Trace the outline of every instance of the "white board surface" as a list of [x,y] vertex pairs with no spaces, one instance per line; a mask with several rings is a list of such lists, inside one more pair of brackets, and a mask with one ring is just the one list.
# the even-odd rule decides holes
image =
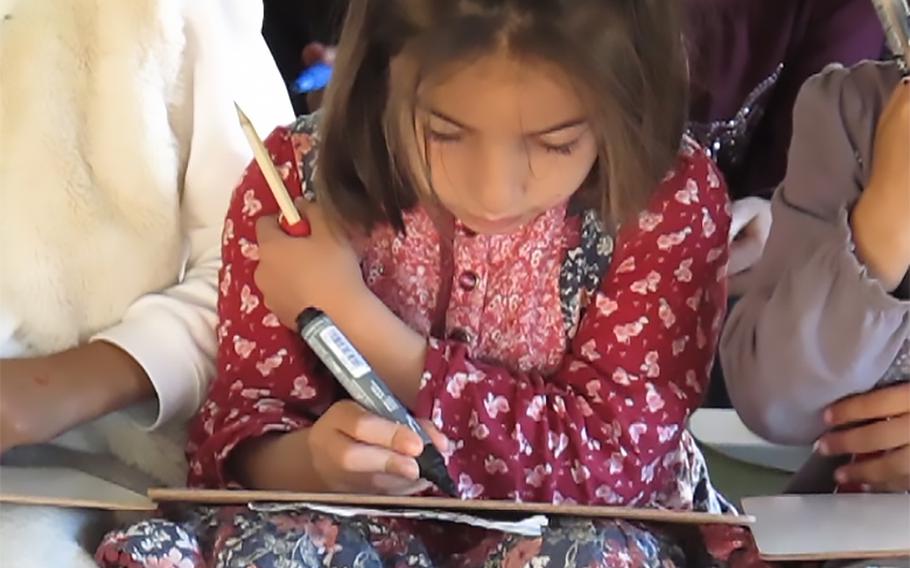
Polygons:
[[756,519],[751,528],[762,558],[773,561],[828,560],[871,558],[887,558],[910,555],[910,494],[826,494],[822,495],[786,495],[743,499],[744,510]]

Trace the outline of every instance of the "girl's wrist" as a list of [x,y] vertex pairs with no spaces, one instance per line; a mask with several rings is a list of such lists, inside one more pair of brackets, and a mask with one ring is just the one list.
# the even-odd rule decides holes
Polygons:
[[[313,465],[313,455],[310,448],[309,439],[311,427],[307,427],[292,432],[268,435],[247,442],[238,447],[228,466],[236,478],[244,487],[261,490],[277,490],[307,492],[318,492],[324,489],[321,479]],[[294,455],[294,459],[287,458]]]

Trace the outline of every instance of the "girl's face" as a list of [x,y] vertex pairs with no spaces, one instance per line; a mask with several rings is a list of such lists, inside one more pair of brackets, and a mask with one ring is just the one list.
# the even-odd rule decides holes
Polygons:
[[566,76],[555,66],[535,61],[515,58],[503,52],[484,57],[463,66],[421,91],[417,119],[418,140],[425,141],[431,183],[436,196],[447,209],[472,231],[484,234],[503,234],[512,232],[551,208],[564,203],[578,190],[589,174],[597,157],[597,146],[586,119],[585,109]]

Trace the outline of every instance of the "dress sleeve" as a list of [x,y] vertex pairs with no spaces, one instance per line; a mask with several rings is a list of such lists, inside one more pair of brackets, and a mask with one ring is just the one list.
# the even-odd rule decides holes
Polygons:
[[[248,169],[233,194],[222,237],[223,267],[220,274],[218,309],[220,324],[217,331],[218,342],[217,375],[207,399],[192,425],[188,447],[190,462],[190,484],[195,486],[222,487],[235,485],[228,464],[231,453],[238,445],[266,434],[296,430],[311,424],[337,396],[337,387],[320,370],[316,357],[294,332],[282,326],[275,315],[269,312],[254,281],[254,273],[258,260],[255,224],[259,217],[278,214],[278,207],[259,168],[254,162]],[[301,176],[298,164],[313,149],[310,135],[281,128],[270,135],[265,142],[292,196],[301,196]]]
[[899,77],[894,69],[870,62],[851,69],[833,68],[807,82],[795,109],[795,128],[788,173],[773,201],[774,224],[762,259],[754,269],[753,285],[733,310],[722,341],[721,356],[732,401],[748,426],[761,436],[780,443],[809,444],[825,430],[822,414],[827,406],[843,397],[868,391],[884,376],[910,333],[910,303],[889,294],[856,257],[848,214],[861,191],[871,158],[872,141],[878,116]]

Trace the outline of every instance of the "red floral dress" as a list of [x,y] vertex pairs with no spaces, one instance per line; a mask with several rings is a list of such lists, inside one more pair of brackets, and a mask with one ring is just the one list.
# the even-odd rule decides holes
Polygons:
[[[574,211],[571,205],[554,208],[511,235],[476,235],[456,222],[440,227],[420,206],[405,213],[404,235],[382,226],[371,234],[362,259],[363,276],[370,289],[408,325],[431,339],[415,414],[429,419],[455,443],[446,459],[463,498],[645,506],[725,512],[731,509],[711,487],[702,456],[684,427],[690,413],[699,406],[708,378],[726,304],[725,279],[729,209],[726,188],[708,156],[687,140],[675,167],[660,184],[647,209],[613,235],[605,232],[595,211]],[[236,485],[226,464],[237,445],[268,433],[292,431],[312,424],[342,394],[337,384],[300,339],[267,310],[253,278],[258,259],[255,224],[259,217],[278,213],[260,170],[253,164],[237,187],[225,224],[220,288],[218,376],[192,429],[188,448],[191,485],[217,487]],[[277,129],[265,142],[292,196],[306,192],[315,166],[318,134],[313,117],[304,117],[291,127]],[[657,559],[666,547],[651,545]]]

